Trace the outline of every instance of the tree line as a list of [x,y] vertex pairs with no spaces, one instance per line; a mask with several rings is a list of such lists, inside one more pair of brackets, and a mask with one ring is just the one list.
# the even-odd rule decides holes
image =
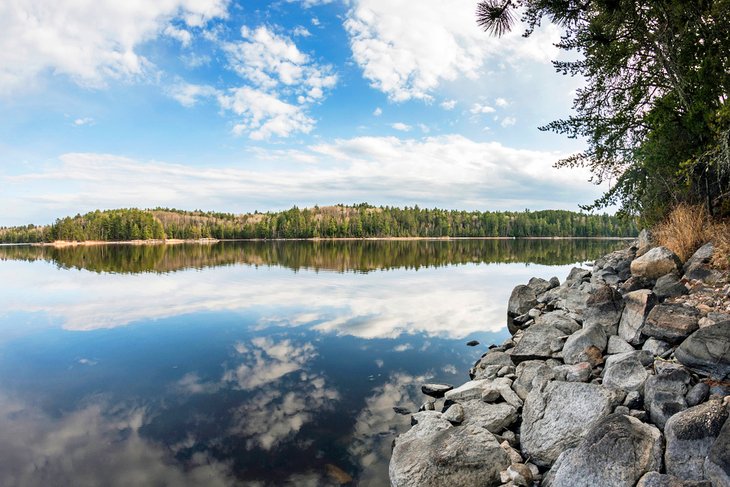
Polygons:
[[351,206],[341,205],[300,209],[295,207],[285,211],[236,215],[228,213],[193,211],[159,208],[150,210],[128,209],[97,211],[56,220],[53,225],[0,228],[0,243],[28,243],[61,241],[118,241],[162,239],[275,239],[320,238],[451,237],[629,237],[639,233],[635,222],[606,214],[589,214],[560,210],[526,211],[520,212],[464,211],[436,209],[422,209],[417,206],[401,208],[385,206],[376,207],[364,203]]

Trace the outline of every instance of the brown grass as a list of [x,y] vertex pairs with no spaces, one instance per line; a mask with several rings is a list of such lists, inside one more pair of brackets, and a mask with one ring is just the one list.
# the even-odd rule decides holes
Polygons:
[[657,226],[653,232],[654,237],[659,245],[667,247],[680,257],[683,263],[701,246],[710,240],[711,234],[710,230],[711,226],[709,216],[704,206],[695,206],[684,204],[680,204],[670,213],[666,220]]
[[723,269],[730,269],[730,223],[724,222],[722,223],[714,223],[711,228],[711,238],[714,244],[715,248],[713,256],[712,265],[715,267]]

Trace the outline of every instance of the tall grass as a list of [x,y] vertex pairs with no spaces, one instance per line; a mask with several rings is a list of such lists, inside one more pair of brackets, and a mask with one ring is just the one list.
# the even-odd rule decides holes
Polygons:
[[686,204],[680,204],[669,214],[667,218],[654,229],[653,234],[658,244],[666,247],[673,251],[684,262],[701,246],[711,239],[711,225],[708,211],[702,206],[694,206]]
[[715,248],[712,261],[712,266],[724,269],[730,269],[730,224],[726,222],[713,224],[711,230],[712,234],[712,238]]

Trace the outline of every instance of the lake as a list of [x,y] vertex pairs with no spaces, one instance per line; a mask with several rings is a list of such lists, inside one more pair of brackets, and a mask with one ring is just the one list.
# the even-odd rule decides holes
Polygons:
[[[468,369],[490,345],[507,339],[506,306],[512,288],[534,276],[565,278],[571,267],[594,259],[625,244],[614,241],[570,240],[456,240],[448,241],[233,242],[138,246],[118,245],[62,248],[14,246],[0,248],[0,486],[187,486],[342,485],[387,486],[387,470],[393,438],[409,428],[410,416],[396,414],[394,406],[414,411],[426,400],[419,388],[426,380],[459,384],[468,380]],[[466,347],[469,340],[479,340],[480,346]]]

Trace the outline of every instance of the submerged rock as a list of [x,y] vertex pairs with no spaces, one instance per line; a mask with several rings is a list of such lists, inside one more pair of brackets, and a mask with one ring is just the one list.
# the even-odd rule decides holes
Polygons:
[[576,447],[566,451],[560,456],[546,479],[545,486],[596,487],[600,486],[623,487],[634,487],[636,483],[646,472],[660,469],[662,464],[662,436],[658,429],[629,416],[613,414],[595,423]]

